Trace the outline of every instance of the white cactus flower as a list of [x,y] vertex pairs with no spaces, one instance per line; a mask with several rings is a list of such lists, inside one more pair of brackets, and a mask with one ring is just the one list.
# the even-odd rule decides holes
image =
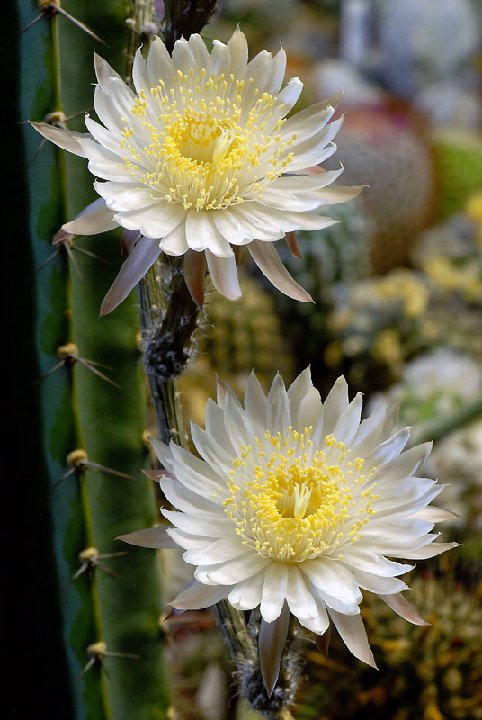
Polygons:
[[244,409],[231,389],[221,385],[217,403],[208,400],[205,430],[193,424],[192,439],[200,458],[173,443],[169,446],[153,440],[154,447],[168,475],[160,478],[161,490],[174,509],[161,510],[170,525],[167,530],[157,527],[122,537],[127,542],[157,547],[171,541],[185,549],[184,560],[194,566],[194,582],[170,603],[176,608],[191,609],[207,607],[223,599],[241,611],[259,608],[263,620],[260,638],[277,631],[278,623],[286,629],[287,610],[315,634],[323,635],[332,621],[350,651],[360,660],[375,665],[360,613],[363,589],[379,595],[396,613],[416,624],[425,624],[402,594],[408,587],[399,576],[413,569],[407,561],[431,558],[457,544],[434,542],[439,534],[432,532],[435,523],[455,516],[452,512],[428,505],[444,489],[433,480],[415,475],[430,452],[430,443],[406,449],[410,429],[395,430],[396,412],[384,405],[362,421],[362,394],[349,401],[347,382],[340,376],[324,403],[305,369],[287,390],[277,374],[267,397],[253,373],[247,382]]
[[[329,187],[343,170],[323,171],[318,165],[335,152],[334,138],[341,125],[342,117],[329,123],[335,112],[336,101],[316,104],[287,118],[303,90],[301,81],[294,77],[281,90],[287,59],[282,49],[274,56],[264,50],[249,62],[246,37],[238,28],[226,44],[215,40],[210,53],[199,34],[176,41],[171,58],[160,38],[154,37],[146,60],[138,50],[133,65],[133,91],[101,57],[94,57],[98,83],[94,96],[94,107],[100,123],[86,115],[87,134],[69,131],[43,123],[31,123],[46,138],[74,154],[87,158],[89,170],[96,178],[94,185],[100,198],[62,228],[65,232],[90,236],[119,226],[139,235],[102,307],[103,314],[120,304],[161,253],[183,258],[186,281],[195,302],[202,303],[206,263],[214,286],[230,300],[241,296],[236,265],[238,248],[245,245],[257,265],[276,287],[294,299],[310,302],[311,297],[289,276],[272,243],[297,229],[320,230],[335,222],[319,213],[321,206],[342,202],[356,196],[361,188]],[[293,253],[297,252],[295,240],[290,242]]]

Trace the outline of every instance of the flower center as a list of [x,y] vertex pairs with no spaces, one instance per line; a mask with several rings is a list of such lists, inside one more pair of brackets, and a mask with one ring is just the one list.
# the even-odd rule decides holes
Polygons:
[[311,438],[312,428],[306,428],[303,434],[289,428],[283,436],[279,433],[274,436],[267,432],[262,440],[256,439],[255,446],[243,446],[233,464],[228,483],[229,496],[225,502],[225,511],[236,526],[236,533],[260,555],[280,561],[293,563],[315,558],[323,554],[340,558],[343,547],[356,541],[373,512],[372,503],[378,497],[374,492],[373,469],[367,474],[363,473],[364,458],[351,458],[351,451],[331,435],[326,436],[320,449],[314,449]]
[[197,76],[177,70],[169,86],[161,79],[156,87],[151,88],[150,97],[141,90],[130,113],[137,119],[131,124],[126,121],[122,135],[121,147],[124,163],[133,176],[152,190],[153,197],[167,202],[180,204],[187,210],[218,210],[250,200],[261,194],[265,186],[281,175],[293,156],[287,151],[296,139],[295,135],[285,140],[279,132],[284,121],[281,103],[273,96],[256,88],[253,79],[237,81],[233,75],[208,75],[203,68]]

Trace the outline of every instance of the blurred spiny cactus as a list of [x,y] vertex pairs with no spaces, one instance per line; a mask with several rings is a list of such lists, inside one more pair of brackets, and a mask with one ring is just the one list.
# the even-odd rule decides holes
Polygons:
[[434,182],[432,152],[429,137],[421,119],[406,108],[385,101],[374,105],[347,106],[344,126],[339,136],[337,158],[345,167],[343,178],[346,184],[364,184],[368,186],[361,196],[366,210],[373,223],[373,233],[371,243],[371,261],[375,273],[384,273],[394,268],[408,263],[410,251],[419,233],[432,219],[434,212]]
[[444,130],[433,134],[434,155],[437,180],[438,206],[438,214],[440,218],[446,218],[455,213],[462,211],[469,197],[482,189],[482,140],[480,135]]
[[380,672],[376,673],[349,658],[340,643],[334,637],[330,645],[329,658],[315,651],[310,653],[310,682],[300,694],[296,720],[346,720],[387,720],[475,720],[482,717],[482,656],[480,652],[480,637],[482,630],[482,613],[479,594],[475,591],[468,592],[461,583],[428,575],[413,581],[410,598],[421,614],[432,625],[424,627],[409,625],[379,600],[373,600],[364,611],[368,632],[376,651]]
[[[82,162],[43,142],[25,123],[22,146],[16,148],[26,167],[23,197],[30,210],[23,236],[16,239],[25,247],[22,267],[15,268],[15,276],[30,277],[31,304],[26,310],[26,321],[31,323],[33,363],[38,381],[31,391],[31,402],[41,443],[29,479],[40,502],[35,511],[46,517],[44,542],[47,547],[43,560],[52,582],[44,591],[58,614],[51,619],[62,635],[55,648],[63,674],[51,677],[50,689],[40,697],[18,696],[15,707],[30,706],[25,716],[91,720],[160,719],[167,717],[167,699],[158,623],[161,607],[161,585],[156,559],[149,550],[127,554],[115,536],[153,523],[157,511],[151,483],[139,471],[146,461],[143,439],[146,412],[144,387],[137,345],[137,309],[131,299],[107,319],[98,320],[100,302],[115,273],[119,255],[119,235],[71,239],[51,247],[60,225],[93,200],[92,178]],[[19,115],[21,120],[45,120],[82,130],[73,117],[91,110],[94,49],[119,67],[125,64],[127,4],[122,0],[108,0],[101,4],[70,0],[66,9],[57,2],[17,2],[17,19],[23,32],[19,38]],[[48,637],[44,640],[41,663],[48,657]],[[42,633],[42,615],[36,621]],[[31,549],[35,550],[36,537],[31,539]],[[106,44],[96,42],[92,32]]]

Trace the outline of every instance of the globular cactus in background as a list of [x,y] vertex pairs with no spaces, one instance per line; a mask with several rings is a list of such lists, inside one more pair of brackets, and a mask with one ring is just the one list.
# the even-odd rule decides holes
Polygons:
[[413,581],[410,598],[430,625],[424,627],[408,625],[392,613],[383,602],[371,602],[365,611],[364,619],[377,650],[380,672],[375,674],[349,658],[335,638],[330,642],[329,659],[315,650],[309,654],[311,683],[301,691],[298,699],[297,720],[340,720],[348,717],[354,720],[384,720],[388,717],[398,720],[412,720],[419,717],[428,720],[462,720],[482,718],[482,658],[480,652],[480,635],[482,631],[482,613],[480,605],[480,591],[457,582],[438,579],[436,575],[429,574]]
[[463,211],[467,201],[472,194],[482,190],[482,139],[476,133],[441,130],[433,133],[434,161],[437,180],[437,210],[439,219],[444,219],[456,213]]
[[[29,675],[39,671],[44,685],[37,694],[18,694],[14,701],[15,714],[27,708],[26,716],[92,720],[165,719],[168,703],[158,622],[161,609],[161,583],[156,558],[149,550],[128,553],[115,536],[153,523],[157,513],[152,483],[140,473],[147,460],[143,439],[146,417],[145,391],[137,344],[138,311],[133,297],[107,319],[98,319],[100,302],[113,277],[119,258],[119,236],[68,239],[52,248],[52,241],[61,225],[93,199],[92,179],[82,161],[71,159],[49,144],[39,143],[38,135],[26,123],[14,152],[27,169],[18,196],[29,214],[16,217],[19,266],[12,275],[29,278],[30,305],[24,299],[16,333],[28,331],[32,368],[26,375],[42,379],[30,387],[29,402],[36,434],[28,440],[38,444],[28,464],[20,457],[20,467],[27,467],[23,493],[33,493],[36,500],[34,518],[39,512],[44,520],[24,529],[30,553],[41,551],[42,572],[48,579],[39,593],[31,586],[27,598],[41,596],[28,606],[35,635],[47,634],[41,647],[38,640],[24,650],[40,668],[29,668]],[[94,50],[125,65],[127,4],[122,0],[109,0],[100,5],[71,0],[66,10],[57,2],[17,2],[18,27],[26,30],[18,37],[19,77],[18,119],[69,123],[70,129],[79,129],[67,118],[90,110]],[[20,608],[26,604],[22,581],[16,591]],[[88,28],[93,28],[106,44],[97,43]],[[49,672],[49,649],[54,660]],[[52,647],[48,633],[53,628]],[[98,261],[93,254],[111,262]]]
[[364,207],[373,224],[373,233],[371,241],[371,262],[375,273],[384,273],[396,267],[408,264],[410,252],[420,231],[428,225],[434,215],[434,174],[431,143],[422,119],[413,112],[388,100],[381,100],[376,104],[345,105],[345,122],[337,142],[338,147],[337,158],[344,166],[344,182],[349,183],[364,184],[368,186],[361,195]]

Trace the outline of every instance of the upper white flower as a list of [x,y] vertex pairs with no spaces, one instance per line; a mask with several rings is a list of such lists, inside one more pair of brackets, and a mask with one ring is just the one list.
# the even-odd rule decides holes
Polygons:
[[[160,479],[161,490],[175,509],[161,510],[172,526],[165,532],[184,550],[184,560],[194,566],[194,583],[171,602],[177,608],[201,608],[226,598],[236,609],[247,610],[259,607],[264,624],[275,623],[288,609],[305,627],[318,634],[325,633],[331,619],[351,652],[363,661],[375,665],[359,611],[363,589],[379,594],[397,613],[417,624],[425,623],[400,593],[408,587],[399,577],[414,567],[404,561],[429,558],[453,547],[455,543],[433,543],[439,535],[431,532],[435,522],[453,517],[453,513],[428,505],[443,489],[434,480],[415,476],[430,451],[430,443],[404,450],[410,435],[407,428],[395,431],[396,412],[383,405],[361,422],[362,402],[361,393],[350,403],[345,378],[339,378],[323,404],[311,381],[309,370],[304,370],[287,391],[279,374],[266,397],[253,373],[247,383],[244,409],[231,389],[221,386],[218,402],[208,401],[205,430],[193,424],[192,438],[200,458],[172,443],[169,447],[153,440],[157,454],[169,475]],[[134,543],[161,547],[163,530],[156,528],[122,538]]]
[[185,258],[185,277],[195,300],[202,299],[202,284],[207,264],[214,286],[231,300],[240,296],[233,246],[246,246],[257,264],[276,287],[297,300],[308,301],[312,298],[289,276],[271,243],[294,229],[319,230],[335,222],[317,212],[322,205],[342,202],[355,196],[361,188],[328,187],[343,171],[312,170],[336,150],[333,141],[343,119],[329,122],[336,110],[330,102],[320,103],[286,118],[301,94],[302,82],[294,77],[281,90],[287,59],[282,48],[274,57],[264,50],[249,62],[246,36],[237,29],[226,45],[215,40],[210,54],[199,34],[176,41],[171,58],[160,38],[154,37],[146,61],[139,50],[135,57],[132,76],[134,92],[102,58],[94,57],[97,82],[93,105],[102,125],[86,115],[87,134],[63,130],[44,123],[32,123],[36,129],[59,146],[88,159],[100,199],[88,207],[78,218],[63,225],[64,231],[75,234],[95,234],[119,226],[140,235],[105,306],[107,312],[118,304],[152,265],[160,252]]

